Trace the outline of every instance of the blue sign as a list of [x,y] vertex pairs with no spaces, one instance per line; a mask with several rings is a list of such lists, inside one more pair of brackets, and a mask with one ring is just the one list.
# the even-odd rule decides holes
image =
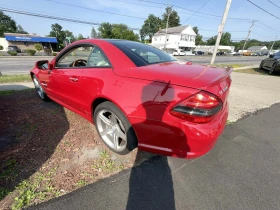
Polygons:
[[6,40],[9,41],[13,41],[34,42],[38,42],[43,43],[41,42],[52,43],[58,43],[57,39],[54,37],[35,37],[19,36],[5,36]]

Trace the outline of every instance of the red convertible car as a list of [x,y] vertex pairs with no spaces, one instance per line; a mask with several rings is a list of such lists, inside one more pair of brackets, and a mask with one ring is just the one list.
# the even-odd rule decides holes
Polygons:
[[225,69],[180,62],[168,54],[151,46],[135,42],[123,40],[88,39],[76,42],[68,46],[51,61],[38,61],[31,71],[31,75],[37,92],[41,99],[46,100],[50,99],[79,114],[90,122],[95,124],[100,137],[107,147],[118,154],[126,154],[137,147],[142,150],[164,155],[185,158],[191,158],[203,155],[212,148],[225,126],[228,114],[228,98],[231,81],[230,74],[232,70],[229,68]]

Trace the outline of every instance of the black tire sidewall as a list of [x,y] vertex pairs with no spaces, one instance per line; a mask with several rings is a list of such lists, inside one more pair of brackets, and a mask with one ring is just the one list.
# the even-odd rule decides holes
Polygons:
[[120,152],[119,151],[115,151],[112,147],[111,149],[102,138],[98,130],[97,125],[96,128],[97,132],[100,138],[109,149],[115,153],[122,155],[128,154],[131,151],[137,147],[137,143],[138,143],[136,135],[130,123],[126,117],[123,113],[116,105],[111,102],[107,101],[105,101],[97,106],[94,111],[94,123],[95,123],[97,118],[97,114],[100,110],[105,109],[106,109],[115,114],[119,119],[122,123],[125,129],[127,137],[127,142],[126,149]]
[[274,62],[269,72],[270,75],[273,75],[275,71],[276,66],[276,62],[275,64]]

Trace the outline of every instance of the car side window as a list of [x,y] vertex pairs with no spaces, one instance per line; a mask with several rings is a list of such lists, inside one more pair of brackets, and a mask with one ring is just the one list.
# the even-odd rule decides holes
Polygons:
[[89,56],[93,48],[93,46],[81,46],[74,48],[64,54],[56,63],[56,67],[61,68],[77,68],[86,66],[88,61]]
[[87,65],[89,67],[110,67],[110,63],[106,57],[101,51],[98,47],[93,47],[93,49],[89,57]]

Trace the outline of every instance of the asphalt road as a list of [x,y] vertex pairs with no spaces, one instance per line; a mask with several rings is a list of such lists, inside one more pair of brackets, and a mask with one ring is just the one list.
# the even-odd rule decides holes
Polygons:
[[[0,71],[4,74],[26,74],[34,67],[34,63],[39,60],[50,60],[54,57],[44,57],[46,56],[38,57],[2,57],[4,56],[0,57]],[[249,65],[259,65],[260,61],[266,57],[249,57],[243,56],[245,57],[233,56],[217,56],[216,59],[215,63],[222,63],[235,64],[237,63]],[[211,57],[212,56],[180,56],[176,58],[183,61],[191,61],[195,63],[207,64],[210,63]]]
[[139,209],[176,209],[180,210],[193,209],[211,209],[215,210],[234,209],[271,209],[280,209],[280,140],[280,103],[239,121],[234,124],[227,126],[219,141],[212,151],[201,158],[190,160],[171,158],[156,156],[139,165],[108,178],[82,188],[69,194],[39,205],[29,208],[46,210],[59,209],[63,210],[76,209],[131,209],[135,210]]

